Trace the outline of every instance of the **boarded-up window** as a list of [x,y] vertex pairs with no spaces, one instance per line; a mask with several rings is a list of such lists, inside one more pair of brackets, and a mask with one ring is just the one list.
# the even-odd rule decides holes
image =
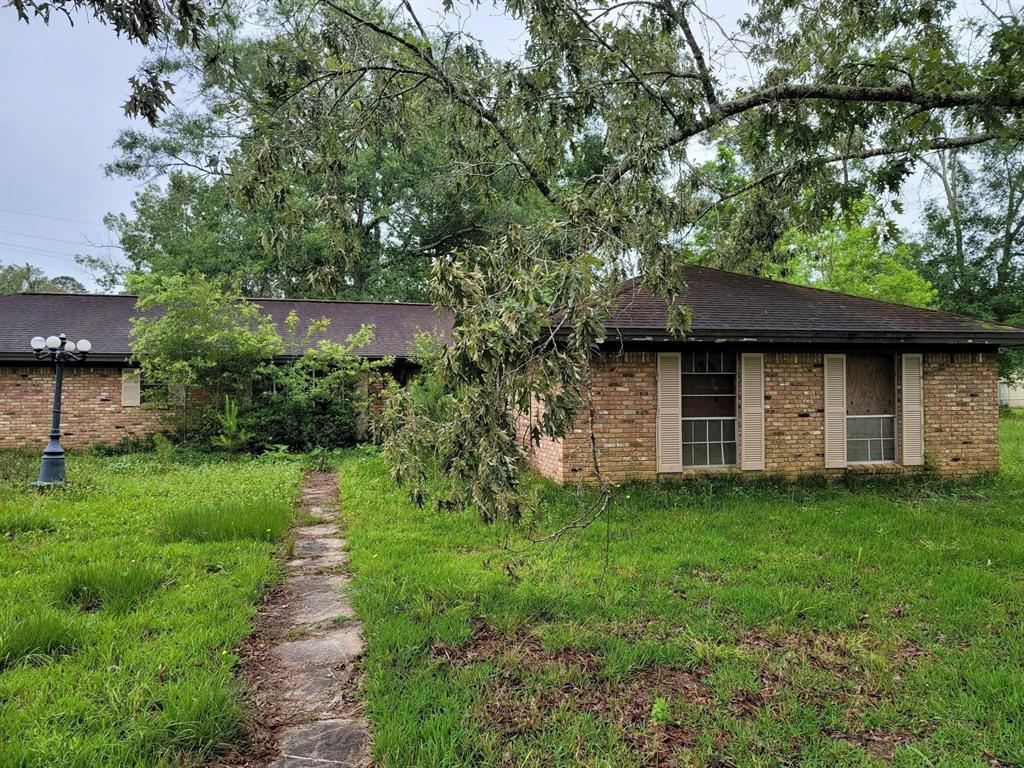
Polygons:
[[895,359],[892,354],[848,354],[846,358],[847,459],[849,463],[888,461],[895,461],[895,420],[896,408]]

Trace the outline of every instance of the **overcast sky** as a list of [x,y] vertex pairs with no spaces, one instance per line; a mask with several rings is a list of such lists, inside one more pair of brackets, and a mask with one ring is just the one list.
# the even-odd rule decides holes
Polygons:
[[[0,262],[36,264],[52,275],[69,274],[94,288],[86,273],[73,261],[75,253],[102,252],[101,246],[112,242],[101,222],[107,212],[127,212],[140,182],[105,177],[102,166],[115,157],[111,145],[119,131],[134,124],[122,114],[121,106],[128,94],[127,82],[145,55],[145,49],[116,38],[110,29],[79,15],[74,28],[57,14],[48,27],[37,20],[30,24],[18,23],[14,9],[0,6]],[[485,1],[479,10],[465,14],[459,27],[480,39],[493,56],[516,55],[525,43],[523,26],[503,16]],[[735,19],[745,6],[741,0],[716,0],[707,4],[718,15]],[[425,24],[439,23],[440,0],[413,0]],[[907,196],[917,197],[912,184]]]

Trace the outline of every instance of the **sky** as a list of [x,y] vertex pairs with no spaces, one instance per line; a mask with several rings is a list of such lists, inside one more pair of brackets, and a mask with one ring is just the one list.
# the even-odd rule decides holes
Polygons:
[[[79,14],[73,29],[65,18],[55,15],[48,26],[35,19],[31,24],[19,23],[12,7],[0,7],[0,263],[32,263],[52,275],[72,275],[90,288],[96,288],[86,272],[73,261],[75,253],[117,253],[116,244],[101,223],[105,213],[128,212],[134,195],[145,183],[134,180],[106,177],[102,167],[116,156],[111,146],[120,130],[146,125],[124,117],[121,107],[129,92],[127,81],[147,54],[143,48],[116,37],[111,30]],[[492,56],[516,56],[527,40],[521,24],[505,16],[485,0],[476,11],[463,11],[461,19],[445,18],[448,26],[456,25],[481,40]],[[441,23],[440,0],[412,0],[425,26]],[[716,15],[734,20],[746,6],[739,0],[708,0]],[[180,89],[176,99],[187,98],[187,92]],[[901,223],[913,223],[911,213]],[[907,194],[915,197],[913,183]]]
[[[37,20],[29,24],[19,22],[13,8],[0,6],[0,264],[32,263],[52,275],[70,275],[94,290],[89,274],[74,262],[75,253],[108,253],[102,246],[115,243],[101,222],[105,214],[127,212],[143,181],[106,177],[102,167],[116,157],[112,145],[118,133],[127,127],[145,128],[145,121],[127,119],[120,108],[129,93],[128,80],[147,54],[144,48],[115,37],[112,31],[84,15],[76,15],[74,27],[56,13],[48,26]],[[508,56],[520,51],[526,39],[522,26],[505,17],[485,2],[479,10],[464,16],[458,26],[480,39],[493,55]],[[412,0],[425,25],[440,23],[440,1]],[[188,97],[180,89],[177,98]]]

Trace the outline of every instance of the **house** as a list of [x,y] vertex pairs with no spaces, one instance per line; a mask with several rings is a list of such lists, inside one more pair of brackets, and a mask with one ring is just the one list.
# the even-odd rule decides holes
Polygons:
[[[96,443],[113,443],[127,436],[143,436],[158,430],[159,411],[143,407],[148,387],[160,385],[143,380],[131,362],[130,319],[138,314],[135,296],[79,294],[25,293],[0,296],[0,447],[17,447],[40,444],[48,433],[53,392],[53,364],[36,361],[28,341],[34,336],[66,333],[70,341],[88,337],[93,347],[86,361],[65,366],[62,422],[64,447],[80,447]],[[374,325],[373,341],[356,352],[370,359],[395,358],[393,373],[401,380],[409,368],[409,345],[420,331],[448,330],[452,320],[425,304],[267,299],[253,299],[276,323],[284,336],[286,319],[293,310],[298,316],[300,333],[312,322],[326,317],[331,323],[316,337],[341,342],[365,324]]]
[[[772,473],[785,475],[915,471],[926,466],[946,475],[978,474],[998,470],[998,375],[996,352],[1000,346],[1024,345],[1024,330],[943,312],[909,307],[696,266],[687,266],[681,303],[693,310],[692,330],[683,341],[666,332],[668,305],[634,280],[625,283],[606,319],[607,338],[592,363],[591,383],[595,414],[593,427],[601,473],[613,481],[653,479],[711,472]],[[531,463],[539,472],[560,482],[594,478],[589,419],[580,416],[570,435],[529,447]],[[533,414],[522,414],[519,427],[525,431]]]
[[1008,381],[1002,381],[999,385],[999,399],[1000,405],[1012,408],[1024,408],[1024,383],[1012,383]]

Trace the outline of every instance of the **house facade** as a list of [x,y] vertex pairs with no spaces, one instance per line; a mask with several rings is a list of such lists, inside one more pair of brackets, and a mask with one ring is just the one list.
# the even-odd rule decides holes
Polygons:
[[[788,475],[917,472],[926,467],[950,477],[998,471],[998,347],[1024,344],[1024,330],[945,313],[902,306],[694,266],[686,269],[686,288],[679,301],[693,310],[693,327],[683,341],[665,332],[668,306],[636,281],[626,283],[606,321],[608,337],[590,368],[595,423],[581,415],[569,436],[528,447],[535,470],[559,482],[586,481],[596,476],[590,437],[593,429],[600,472],[612,481],[643,480],[728,472]],[[527,427],[531,414],[523,414],[521,427]]]
[[[25,293],[0,296],[0,449],[44,444],[49,429],[54,383],[53,364],[36,361],[28,342],[33,336],[65,333],[71,341],[88,337],[93,347],[86,361],[64,366],[62,442],[66,448],[79,448],[98,443],[114,443],[126,437],[144,437],[160,429],[160,411],[147,406],[148,395],[159,383],[145,381],[131,361],[131,319],[138,315],[135,296],[80,294]],[[408,368],[409,346],[420,331],[447,331],[452,321],[427,304],[253,299],[277,324],[284,337],[286,319],[292,310],[298,315],[300,335],[313,322],[326,318],[330,323],[313,341],[324,338],[341,343],[364,324],[374,325],[374,340],[356,352],[370,359],[394,358],[393,373],[402,380]]]

